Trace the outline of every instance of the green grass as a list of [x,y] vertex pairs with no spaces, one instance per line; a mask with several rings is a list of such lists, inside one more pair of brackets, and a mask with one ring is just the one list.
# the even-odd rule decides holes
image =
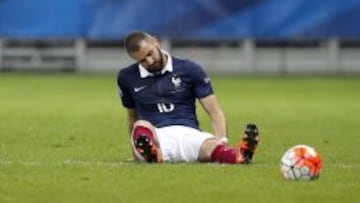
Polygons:
[[[131,155],[126,127],[125,111],[120,104],[114,75],[26,74],[8,74],[0,73],[0,202],[148,202],[275,202],[359,202],[358,191],[360,191],[360,157],[358,152],[360,144],[360,78],[317,78],[313,77],[301,78],[214,78],[213,83],[218,99],[226,114],[231,142],[235,143],[246,122],[257,122],[261,131],[261,142],[253,164],[245,166],[209,164],[139,164],[129,161]],[[323,168],[319,180],[306,182],[296,182],[285,181],[281,176],[279,170],[279,159],[285,150],[295,144],[307,144],[316,148],[320,153],[323,160]],[[202,126],[205,130],[211,131],[210,123],[205,113],[199,108],[199,115]]]

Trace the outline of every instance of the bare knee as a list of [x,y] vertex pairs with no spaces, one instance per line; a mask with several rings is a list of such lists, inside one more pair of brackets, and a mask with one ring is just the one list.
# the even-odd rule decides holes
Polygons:
[[202,162],[210,161],[211,159],[211,155],[214,149],[220,144],[222,144],[215,138],[210,138],[206,140],[205,140],[201,146],[200,149],[199,154],[199,158],[198,156],[199,161],[204,161]]
[[140,126],[145,127],[150,129],[154,129],[154,127],[149,121],[143,120],[138,120],[134,122],[133,127],[135,130],[135,127]]

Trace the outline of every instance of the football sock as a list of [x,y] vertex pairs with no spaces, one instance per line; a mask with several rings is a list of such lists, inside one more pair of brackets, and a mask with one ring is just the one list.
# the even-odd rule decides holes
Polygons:
[[224,145],[220,145],[216,146],[211,155],[211,161],[221,163],[226,163],[231,164],[242,163],[244,160],[243,156],[240,153],[238,148],[234,148]]
[[144,135],[148,137],[151,140],[153,140],[153,135],[151,130],[145,127],[141,126],[136,126],[133,132],[133,140],[137,140],[137,139],[140,135]]

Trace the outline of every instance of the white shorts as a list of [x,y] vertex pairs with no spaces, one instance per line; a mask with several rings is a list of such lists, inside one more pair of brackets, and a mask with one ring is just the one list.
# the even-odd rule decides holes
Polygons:
[[184,126],[178,125],[170,126],[159,128],[155,128],[156,133],[160,144],[160,149],[162,153],[163,159],[166,162],[194,162],[198,160],[200,148],[204,141],[211,138],[215,138],[212,134],[205,132],[200,131],[196,129]]

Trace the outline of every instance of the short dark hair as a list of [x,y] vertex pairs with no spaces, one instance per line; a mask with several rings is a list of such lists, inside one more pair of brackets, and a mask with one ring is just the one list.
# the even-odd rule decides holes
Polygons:
[[140,47],[140,42],[144,40],[150,40],[154,38],[149,34],[145,32],[140,31],[136,31],[131,33],[125,38],[124,43],[126,49],[129,54],[139,51]]

